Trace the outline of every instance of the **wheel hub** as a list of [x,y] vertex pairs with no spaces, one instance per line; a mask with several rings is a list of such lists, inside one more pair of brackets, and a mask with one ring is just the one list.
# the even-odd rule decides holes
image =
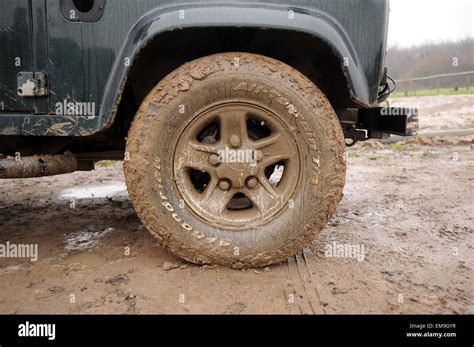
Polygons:
[[219,167],[216,170],[216,175],[220,180],[225,179],[229,180],[234,188],[243,188],[247,179],[251,176],[258,175],[258,171],[262,169],[256,165],[254,166],[251,164],[235,164],[221,163]]
[[[179,191],[189,207],[207,222],[226,228],[261,224],[285,206],[295,189],[299,179],[300,163],[297,146],[287,126],[273,112],[251,103],[229,102],[211,108],[196,115],[192,122],[185,128],[176,146],[174,162],[175,180]],[[278,178],[277,169],[283,172]]]

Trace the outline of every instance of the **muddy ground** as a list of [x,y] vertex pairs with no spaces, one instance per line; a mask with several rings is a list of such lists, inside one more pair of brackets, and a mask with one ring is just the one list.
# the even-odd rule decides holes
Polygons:
[[[393,313],[474,313],[474,237],[474,214],[471,196],[474,185],[474,151],[468,144],[436,146],[406,145],[401,149],[397,146],[377,146],[349,150],[347,183],[343,199],[332,222],[305,251],[283,263],[264,269],[239,271],[218,267],[201,267],[181,262],[156,245],[138,220],[124,190],[121,164],[103,167],[95,171],[33,180],[11,180],[1,182],[0,203],[1,235],[3,242],[39,244],[39,259],[35,263],[27,259],[6,258],[0,259],[0,313],[122,313],[126,312],[153,313],[211,312],[218,313],[358,313],[362,312]],[[334,245],[365,246],[351,257],[331,257],[327,250]],[[70,188],[102,186],[102,190],[78,191]]]
[[444,131],[447,130],[474,129],[474,94],[461,95],[417,96],[397,98],[389,101],[390,106],[398,106],[415,108],[419,110],[419,126],[420,132]]
[[[170,255],[157,245],[138,220],[125,190],[121,163],[98,167],[95,171],[38,179],[0,181],[0,243],[39,244],[39,258],[34,262],[24,258],[0,258],[0,313],[474,313],[474,211],[472,199],[474,188],[474,149],[471,138],[426,145],[417,143],[384,145],[375,141],[350,148],[347,152],[348,166],[347,181],[343,199],[334,218],[315,241],[303,252],[280,264],[261,269],[234,270],[220,267],[200,266],[185,263]],[[331,253],[331,251],[351,247],[352,253]]]

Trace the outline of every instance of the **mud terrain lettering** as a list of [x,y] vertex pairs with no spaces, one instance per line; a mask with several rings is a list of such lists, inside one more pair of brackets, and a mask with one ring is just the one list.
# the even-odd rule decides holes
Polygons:
[[188,224],[184,222],[182,217],[177,213],[176,213],[174,208],[170,202],[164,191],[164,188],[162,184],[161,167],[161,161],[157,157],[154,163],[155,173],[155,178],[158,183],[155,185],[155,189],[157,190],[160,197],[163,201],[161,206],[164,206],[167,211],[171,212],[171,216],[176,222],[180,223],[181,227],[187,231],[193,230],[193,228]]

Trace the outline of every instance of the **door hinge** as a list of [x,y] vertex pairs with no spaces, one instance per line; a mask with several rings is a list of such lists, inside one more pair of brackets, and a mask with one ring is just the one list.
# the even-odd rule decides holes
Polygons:
[[47,79],[45,74],[41,72],[19,72],[17,76],[17,92],[19,96],[26,97],[31,97],[44,96],[48,95]]

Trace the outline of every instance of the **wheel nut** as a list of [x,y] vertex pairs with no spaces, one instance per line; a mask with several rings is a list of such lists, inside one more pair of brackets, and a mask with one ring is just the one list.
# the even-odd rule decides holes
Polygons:
[[257,161],[262,161],[264,156],[263,152],[261,151],[257,151],[256,156]]
[[255,188],[257,186],[258,182],[256,178],[254,177],[249,177],[246,182],[248,188]]
[[229,190],[231,186],[230,181],[226,179],[224,179],[219,182],[219,188],[223,190]]
[[229,140],[229,142],[232,147],[236,147],[240,146],[241,142],[240,137],[236,135],[232,135]]
[[217,166],[220,162],[219,157],[215,154],[211,154],[209,158],[209,163],[212,165]]

